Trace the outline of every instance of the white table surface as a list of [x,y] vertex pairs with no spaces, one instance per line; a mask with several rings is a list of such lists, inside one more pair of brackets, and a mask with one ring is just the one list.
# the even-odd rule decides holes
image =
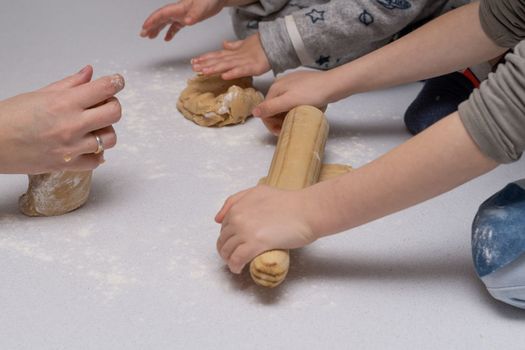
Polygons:
[[[219,227],[212,219],[226,196],[255,184],[267,171],[276,142],[256,119],[239,126],[220,129],[201,128],[181,117],[174,104],[191,73],[189,59],[195,55],[218,47],[223,38],[234,38],[227,13],[183,32],[171,43],[141,39],[138,35],[143,19],[164,2],[131,0],[49,1],[3,0],[0,7],[0,99],[35,89],[92,63],[97,76],[118,72],[126,76],[127,88],[119,95],[125,112],[117,127],[119,146],[106,154],[108,162],[95,172],[91,198],[82,210],[57,218],[26,218],[17,211],[17,198],[26,188],[26,176],[0,176],[0,349],[418,349],[516,349],[525,347],[525,312],[492,300],[474,273],[470,249],[470,225],[479,204],[493,193],[524,174],[525,162],[503,167],[452,192],[421,205],[342,234],[327,238],[292,254],[292,267],[286,282],[274,291],[255,287],[248,275],[234,276],[228,272],[214,249]],[[402,121],[403,112],[421,85],[417,84],[380,92],[359,95],[333,105],[327,111],[331,126],[325,161],[361,166],[409,138]],[[267,86],[273,77],[269,73],[256,81],[258,86]]]

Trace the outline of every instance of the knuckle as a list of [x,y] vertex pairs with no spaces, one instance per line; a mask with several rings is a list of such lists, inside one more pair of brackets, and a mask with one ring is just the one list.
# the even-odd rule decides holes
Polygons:
[[243,216],[242,214],[236,211],[234,207],[232,207],[230,215],[230,220],[229,222],[233,225],[238,227],[242,225],[244,221]]

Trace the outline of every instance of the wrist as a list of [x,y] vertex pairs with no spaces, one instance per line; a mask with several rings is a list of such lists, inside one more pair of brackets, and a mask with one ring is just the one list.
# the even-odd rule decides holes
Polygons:
[[327,102],[332,103],[336,102],[353,94],[353,87],[348,83],[349,79],[344,77],[342,69],[338,67],[327,71],[323,72],[323,83],[327,88]]
[[342,220],[338,217],[340,211],[337,207],[336,190],[335,192],[334,181],[325,181],[302,190],[304,196],[303,201],[305,204],[305,210],[304,210],[307,223],[311,230],[315,240],[339,232],[340,230],[338,223]]

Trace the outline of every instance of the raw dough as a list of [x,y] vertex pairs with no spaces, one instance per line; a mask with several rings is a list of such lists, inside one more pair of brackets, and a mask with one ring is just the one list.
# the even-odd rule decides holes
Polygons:
[[29,184],[27,192],[20,197],[19,202],[19,208],[25,215],[32,216],[53,216],[65,214],[78,208],[84,204],[88,198],[91,186],[92,171],[87,171],[83,172],[60,172],[36,175],[29,175]]
[[242,123],[251,115],[252,109],[264,99],[263,95],[252,87],[252,78],[248,77],[226,81],[217,76],[208,76],[198,75],[188,81],[188,86],[181,94],[177,103],[177,107],[184,117],[202,126],[212,126],[221,127],[227,125]]

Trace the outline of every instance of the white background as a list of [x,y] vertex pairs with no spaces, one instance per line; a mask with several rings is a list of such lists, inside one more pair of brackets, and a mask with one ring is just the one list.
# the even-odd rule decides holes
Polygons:
[[[267,171],[276,142],[257,119],[243,125],[220,129],[204,129],[184,119],[176,110],[176,100],[191,74],[189,58],[218,47],[224,38],[234,38],[227,13],[184,31],[171,43],[141,39],[138,35],[143,21],[152,10],[165,4],[161,1],[117,0],[65,1],[2,0],[0,11],[0,99],[37,88],[82,68],[86,63],[94,64],[96,77],[117,72],[126,76],[127,88],[119,95],[125,112],[117,127],[119,146],[106,154],[107,163],[95,172],[91,199],[81,210],[56,218],[26,218],[17,212],[17,197],[26,190],[26,176],[0,176],[0,349],[300,349],[329,348],[352,349],[406,348],[443,349],[509,349],[525,347],[525,313],[491,299],[474,272],[470,249],[470,224],[480,203],[509,182],[524,176],[525,163],[505,166],[450,193],[416,207],[353,230],[320,241],[292,254],[292,267],[286,282],[275,291],[256,287],[247,275],[231,276],[216,253],[215,244],[219,229],[212,219],[227,195],[254,185]],[[402,121],[403,112],[418,91],[420,83],[385,91],[355,96],[329,107],[327,113],[331,126],[325,161],[361,166],[409,138]],[[270,73],[255,81],[264,90],[272,78]]]

